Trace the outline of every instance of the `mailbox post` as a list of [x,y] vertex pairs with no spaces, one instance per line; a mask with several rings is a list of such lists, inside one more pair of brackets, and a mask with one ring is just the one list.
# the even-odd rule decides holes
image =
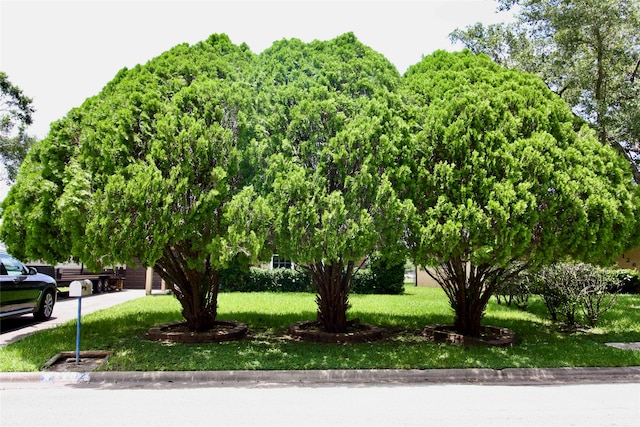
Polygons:
[[84,279],[71,282],[69,292],[69,297],[78,297],[78,317],[77,322],[76,345],[76,352],[75,356],[76,366],[79,365],[80,359],[80,344],[81,322],[81,308],[82,296],[91,295],[92,291],[92,282],[88,279]]

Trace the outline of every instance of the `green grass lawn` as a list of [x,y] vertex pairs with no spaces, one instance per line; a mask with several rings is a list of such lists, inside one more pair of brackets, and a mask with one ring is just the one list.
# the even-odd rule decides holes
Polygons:
[[[551,322],[541,301],[533,297],[527,312],[490,302],[483,324],[510,328],[519,336],[519,345],[507,348],[466,347],[429,343],[418,333],[427,324],[452,323],[453,315],[442,290],[408,286],[404,295],[391,296],[369,295],[352,295],[349,318],[359,317],[362,322],[399,330],[388,339],[372,343],[346,344],[324,344],[295,341],[286,336],[287,325],[297,321],[315,319],[314,295],[301,293],[222,293],[219,298],[219,319],[247,322],[251,335],[240,341],[198,345],[190,344],[168,344],[144,340],[144,334],[150,327],[181,319],[179,303],[171,296],[152,296],[128,302],[113,308],[83,316],[81,350],[108,350],[114,353],[102,370],[124,371],[179,370],[230,370],[415,368],[467,368],[623,366],[640,366],[640,351],[623,350],[607,347],[603,343],[613,341],[640,341],[640,295],[622,295],[614,308],[603,316],[598,327],[587,331],[568,333],[560,331],[560,325]],[[73,321],[56,328],[43,331],[0,349],[0,371],[39,371],[45,362],[60,351],[74,351],[76,326]]]

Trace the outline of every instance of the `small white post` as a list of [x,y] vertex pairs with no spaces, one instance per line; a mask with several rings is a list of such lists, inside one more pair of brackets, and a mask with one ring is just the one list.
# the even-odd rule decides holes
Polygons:
[[152,267],[148,267],[146,271],[145,290],[146,295],[151,295],[152,291],[153,279],[153,269]]

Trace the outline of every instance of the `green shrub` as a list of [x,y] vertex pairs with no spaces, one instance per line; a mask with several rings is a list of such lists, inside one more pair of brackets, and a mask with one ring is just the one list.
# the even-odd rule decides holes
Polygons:
[[505,302],[507,306],[511,306],[512,304],[521,309],[526,310],[531,292],[532,273],[527,270],[515,271],[519,268],[522,268],[521,264],[515,264],[513,267],[514,270],[513,274],[508,278],[499,284],[495,294],[498,304]]
[[[232,266],[220,272],[221,292],[316,292],[310,276],[306,271],[281,268],[270,270],[244,266],[235,262]],[[378,258],[371,260],[371,268],[358,271],[352,279],[350,292],[360,294],[402,294],[404,290],[404,264],[388,263]]]
[[618,282],[619,292],[625,294],[640,294],[640,274],[637,270],[627,269],[620,269],[616,271],[616,275]]
[[249,269],[245,270],[237,266],[232,266],[219,272],[220,284],[220,292],[240,292],[247,291],[250,287],[250,276]]
[[542,297],[553,320],[558,320],[558,315],[562,315],[566,324],[572,326],[577,325],[578,315],[580,311],[590,326],[595,326],[601,315],[615,304],[616,299],[618,279],[614,271],[583,263],[559,263],[545,267],[535,274],[534,281],[534,292]]
[[371,264],[371,269],[376,281],[376,284],[374,289],[376,294],[389,294],[396,295],[404,293],[404,282],[405,264],[404,260],[398,262],[397,260],[391,261],[380,258],[374,258]]
[[553,264],[543,268],[532,277],[532,292],[540,296],[543,300],[552,320],[557,322],[559,314],[564,314],[567,323],[571,324],[575,323],[575,315],[576,303],[575,298],[576,290],[572,287],[578,282],[570,277],[571,269],[567,264]]
[[353,277],[350,286],[350,292],[356,294],[362,294],[373,293],[366,291],[374,287],[374,279],[373,274],[370,269],[360,269]]
[[378,256],[373,256],[370,262],[370,269],[361,270],[355,274],[351,284],[351,293],[358,294],[383,294],[398,295],[404,293],[404,262],[390,261]]
[[247,270],[234,266],[221,272],[221,291],[226,292],[312,292],[313,288],[309,274],[295,270],[278,268],[280,269],[267,270],[256,268],[250,268]]
[[265,270],[253,269],[253,274],[260,272],[261,275],[270,276],[271,280],[271,287],[267,290],[274,292],[310,292],[314,291],[310,275],[303,271],[299,271],[291,269],[279,268],[272,270]]

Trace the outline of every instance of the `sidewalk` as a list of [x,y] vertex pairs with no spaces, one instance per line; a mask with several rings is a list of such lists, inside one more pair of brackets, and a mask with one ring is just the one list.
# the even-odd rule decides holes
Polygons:
[[[78,313],[78,303],[77,298],[70,298],[68,299],[58,300],[55,304],[52,317],[48,321],[40,322],[32,322],[25,327],[0,334],[0,347],[17,341],[25,337],[41,330],[53,328],[69,321],[77,319]],[[82,297],[81,310],[82,315],[94,312],[103,309],[131,300],[145,296],[145,290],[125,290],[117,292],[91,295],[92,296]],[[25,315],[24,318],[30,318],[30,315]]]
[[439,384],[520,386],[527,385],[624,384],[640,384],[640,366],[620,368],[511,368],[499,370],[491,369],[412,369],[346,370],[214,371],[110,372],[50,372],[0,373],[0,389],[73,386],[104,389],[147,389],[215,387],[267,388],[272,387],[376,386],[434,385]]

